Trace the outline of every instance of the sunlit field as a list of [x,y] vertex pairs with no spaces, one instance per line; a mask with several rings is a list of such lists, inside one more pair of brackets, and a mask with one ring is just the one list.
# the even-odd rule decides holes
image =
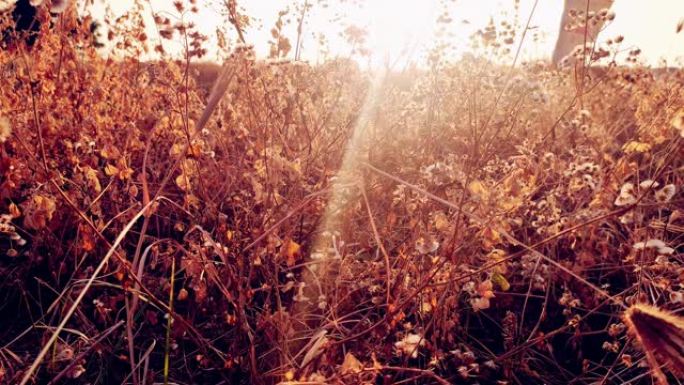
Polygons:
[[676,1],[631,2],[514,0],[198,1],[18,1],[0,1],[0,384],[495,384],[679,384],[684,378],[684,72],[684,5]]

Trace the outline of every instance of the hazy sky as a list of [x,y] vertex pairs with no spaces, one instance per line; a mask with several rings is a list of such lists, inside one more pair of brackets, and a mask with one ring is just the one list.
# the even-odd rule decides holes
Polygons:
[[[469,51],[469,35],[487,24],[489,20],[517,20],[521,29],[529,16],[535,0],[521,0],[517,12],[513,9],[514,0],[327,0],[328,7],[314,6],[306,20],[303,44],[303,57],[314,62],[322,59],[321,48],[313,34],[322,34],[327,38],[329,54],[335,56],[349,54],[349,47],[338,35],[342,27],[336,16],[341,14],[343,23],[365,26],[369,30],[368,45],[378,63],[388,55],[392,58],[399,57],[406,46],[415,47],[425,46],[434,41],[435,21],[446,7],[453,22],[447,25],[448,40],[455,46],[457,54]],[[657,64],[662,57],[672,64],[679,57],[684,57],[684,32],[675,34],[677,22],[684,17],[684,0],[616,0],[613,10],[617,15],[616,20],[603,31],[600,37],[607,38],[622,34],[625,38],[624,47],[639,46],[644,53],[644,58],[651,64]],[[526,39],[524,58],[542,58],[550,56],[557,34],[563,6],[563,0],[539,0],[531,24],[533,28]],[[249,15],[259,20],[248,31],[247,38],[263,56],[267,51],[270,32],[279,12],[289,5],[303,4],[305,0],[237,0]],[[218,14],[222,2],[218,0],[199,0],[202,9],[199,16],[194,19],[203,31],[213,37],[221,19]],[[149,0],[155,11],[169,10],[172,15],[172,0]],[[125,9],[125,4],[132,0],[117,0],[111,3],[119,10]],[[414,59],[421,60],[421,49],[412,50]],[[294,24],[285,30],[294,37],[296,28]],[[310,3],[318,4],[320,0],[309,0]],[[290,18],[295,19],[294,11]]]

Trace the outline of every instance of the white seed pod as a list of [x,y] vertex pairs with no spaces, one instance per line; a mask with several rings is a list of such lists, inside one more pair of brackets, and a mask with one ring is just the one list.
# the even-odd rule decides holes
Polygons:
[[676,192],[676,187],[672,184],[668,184],[661,189],[655,192],[655,197],[658,202],[665,203],[670,201],[674,196]]
[[653,180],[649,179],[643,181],[639,184],[640,188],[645,189],[654,189],[659,187],[660,185],[659,183]]

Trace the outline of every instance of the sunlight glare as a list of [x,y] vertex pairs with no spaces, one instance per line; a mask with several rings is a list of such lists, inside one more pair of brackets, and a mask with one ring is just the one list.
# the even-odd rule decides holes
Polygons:
[[385,59],[393,59],[412,55],[417,49],[428,47],[432,40],[437,12],[437,0],[376,0],[366,2],[359,16],[359,24],[367,26],[369,37],[368,45],[373,55]]

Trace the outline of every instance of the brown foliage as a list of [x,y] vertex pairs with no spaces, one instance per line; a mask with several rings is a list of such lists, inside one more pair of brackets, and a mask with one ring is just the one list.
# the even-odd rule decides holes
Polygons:
[[[140,29],[112,37],[121,58],[105,60],[76,36],[71,41],[55,30],[44,30],[33,51],[0,52],[0,261],[2,312],[16,317],[0,316],[0,381],[16,383],[22,376],[104,257],[112,255],[36,373],[38,383],[65,376],[73,382],[163,381],[165,357],[169,358],[171,381],[207,383],[362,383],[406,381],[448,383],[567,383],[571,381],[617,383],[647,376],[642,350],[627,341],[621,316],[625,306],[646,302],[669,309],[684,301],[681,260],[683,155],[680,116],[684,104],[682,72],[654,73],[646,69],[609,66],[600,71],[561,72],[533,63],[513,69],[473,58],[375,79],[351,61],[335,60],[317,66],[285,61],[258,62],[249,47],[236,47],[222,68],[194,63],[203,53],[199,35],[184,61],[134,59],[145,50]],[[214,79],[225,70],[229,87],[205,126],[198,127]],[[192,27],[157,18],[169,37],[193,33]],[[499,37],[495,30],[481,34],[482,44],[491,48]],[[117,248],[111,246],[130,223],[131,229]],[[77,27],[73,14],[63,22]]]

